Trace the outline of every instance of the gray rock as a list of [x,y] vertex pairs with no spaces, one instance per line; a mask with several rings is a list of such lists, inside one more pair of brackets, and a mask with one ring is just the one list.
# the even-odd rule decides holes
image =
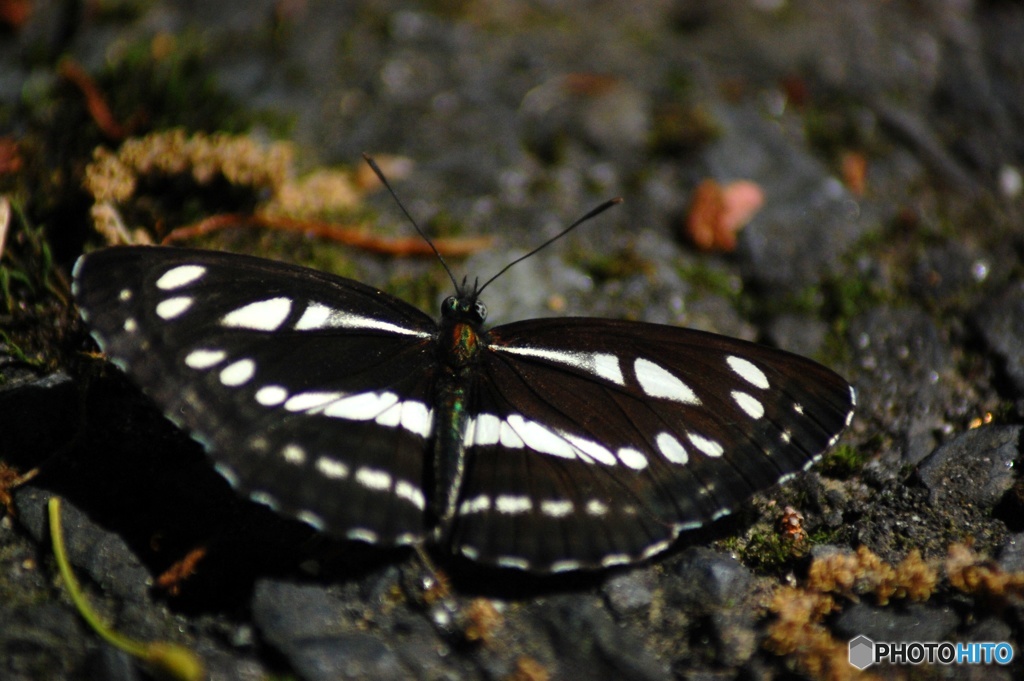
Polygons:
[[[902,463],[916,464],[933,450],[937,443],[936,432],[942,429],[944,406],[947,402],[942,378],[955,370],[949,349],[934,321],[918,307],[898,308],[875,308],[851,321],[849,335],[856,362],[861,370],[857,379],[858,401],[862,408],[886,414],[888,427],[900,446]],[[906,386],[919,386],[908,395]]]
[[989,350],[995,357],[1000,368],[1018,397],[1024,396],[1024,282],[1011,287],[993,299],[986,299],[983,305],[973,314],[972,319],[976,328]]
[[949,640],[954,634],[960,618],[950,607],[911,604],[904,611],[894,607],[878,608],[862,602],[846,608],[836,617],[833,628],[838,638],[853,638],[859,635],[864,635],[875,641],[936,641]]
[[712,612],[725,607],[733,607],[743,602],[749,595],[753,579],[751,572],[732,557],[707,548],[695,547],[686,550],[676,570],[679,579],[674,595],[684,607],[701,612]]
[[538,615],[545,623],[552,646],[558,657],[556,678],[571,681],[576,679],[658,681],[672,678],[666,666],[657,660],[640,639],[632,632],[617,625],[597,599],[580,595],[558,597]]
[[639,611],[650,606],[656,586],[656,581],[650,569],[638,569],[617,574],[609,579],[603,586],[603,590],[608,603],[612,610],[620,617]]
[[1014,464],[1020,455],[1020,442],[1022,426],[983,426],[965,432],[939,448],[921,463],[917,471],[918,477],[929,491],[931,503],[936,506],[973,504],[983,511],[993,509],[1015,482]]
[[396,653],[378,636],[354,630],[345,624],[348,616],[342,603],[330,596],[325,588],[315,585],[303,585],[271,580],[260,580],[255,587],[252,608],[254,621],[265,640],[281,652],[303,679],[310,681],[339,679],[408,678],[413,674],[404,666]]

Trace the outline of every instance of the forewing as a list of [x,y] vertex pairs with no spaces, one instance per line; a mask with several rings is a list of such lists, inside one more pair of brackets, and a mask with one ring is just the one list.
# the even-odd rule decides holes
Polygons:
[[432,319],[404,302],[358,282],[268,260],[218,252],[150,247],[104,249],[82,257],[75,268],[74,293],[83,316],[104,353],[150,395],[165,415],[205,445],[220,471],[236,486],[256,499],[338,535],[384,544],[419,542],[424,534],[423,461],[431,427],[432,347],[436,326]]
[[804,357],[735,339],[682,328],[600,319],[529,320],[492,329],[472,410],[474,415],[465,439],[468,449],[467,472],[452,540],[458,550],[472,558],[524,569],[560,571],[633,562],[664,550],[679,533],[724,516],[754,493],[808,467],[833,445],[852,417],[855,392],[839,375]]

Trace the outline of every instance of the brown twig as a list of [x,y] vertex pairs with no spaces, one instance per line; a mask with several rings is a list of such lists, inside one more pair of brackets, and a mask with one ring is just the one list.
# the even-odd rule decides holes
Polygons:
[[[234,226],[253,225],[270,229],[299,232],[308,235],[331,240],[373,252],[400,257],[419,256],[433,256],[433,252],[425,241],[417,237],[383,237],[369,234],[361,227],[350,227],[323,221],[243,214],[217,214],[190,225],[174,229],[160,241],[164,244],[190,239]],[[489,247],[494,239],[488,237],[470,237],[466,238],[443,238],[433,241],[439,252],[444,256],[457,257],[467,256]]]
[[0,505],[5,509],[8,516],[13,517],[15,514],[15,509],[13,501],[13,490],[33,479],[39,472],[39,468],[34,468],[21,475],[17,470],[5,463],[0,462]]
[[205,546],[198,546],[191,550],[181,559],[171,566],[156,579],[156,586],[167,591],[170,595],[175,596],[180,595],[181,583],[183,582],[195,573],[197,564],[206,556],[207,550]]
[[120,141],[126,137],[127,131],[116,119],[110,108],[106,98],[92,77],[74,60],[67,58],[60,62],[58,69],[60,75],[80,90],[83,95],[89,113],[95,123],[105,137],[112,141]]

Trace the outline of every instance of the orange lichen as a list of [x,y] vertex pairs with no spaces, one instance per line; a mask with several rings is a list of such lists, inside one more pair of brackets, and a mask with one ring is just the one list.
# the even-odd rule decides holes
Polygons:
[[857,196],[863,196],[867,188],[867,177],[868,163],[867,158],[863,153],[855,151],[848,151],[842,154],[840,162],[841,166],[841,172],[845,186],[849,189],[851,193]]
[[493,643],[496,632],[503,626],[504,618],[492,601],[484,598],[474,598],[464,612],[468,623],[464,630],[464,635],[467,641],[478,641],[488,646]]
[[506,677],[505,681],[549,681],[551,675],[547,668],[538,661],[531,657],[521,656],[516,661],[516,668],[510,675]]
[[12,493],[14,489],[24,484],[36,476],[39,472],[39,468],[34,468],[22,475],[15,469],[4,462],[0,461],[0,506],[3,506],[8,516],[15,517],[15,510]]
[[158,577],[155,583],[157,587],[165,590],[173,596],[179,595],[182,583],[195,573],[197,564],[206,556],[207,550],[205,546],[198,546],[190,551],[180,560],[174,564]]
[[736,249],[736,235],[760,209],[764,202],[764,193],[757,184],[749,181],[738,181],[723,186],[713,180],[704,180],[694,191],[686,221],[686,234],[699,250],[730,252]]
[[807,541],[807,535],[803,525],[805,518],[800,512],[791,506],[786,506],[783,511],[783,514],[778,521],[778,525],[783,537],[794,544],[801,544]]
[[18,140],[11,137],[0,137],[0,176],[14,174],[21,170],[24,164]]

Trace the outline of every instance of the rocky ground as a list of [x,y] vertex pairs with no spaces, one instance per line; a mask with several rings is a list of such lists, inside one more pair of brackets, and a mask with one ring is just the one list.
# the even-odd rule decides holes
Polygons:
[[[0,190],[12,206],[0,267],[0,502],[9,502],[0,527],[0,676],[5,679],[148,679],[145,666],[104,643],[82,622],[61,586],[49,543],[45,499],[62,496],[70,560],[99,610],[126,634],[184,644],[203,657],[211,678],[617,679],[846,678],[848,640],[1009,641],[1021,653],[1024,575],[1024,495],[1016,472],[1024,413],[1024,169],[1024,7],[1014,2],[770,2],[765,0],[554,3],[323,1],[61,3],[0,1]],[[624,196],[625,203],[500,278],[487,292],[493,322],[556,314],[613,316],[692,326],[769,343],[817,358],[848,378],[859,390],[858,414],[833,455],[804,476],[756,497],[740,513],[683,538],[668,555],[630,569],[546,578],[480,568],[437,556],[464,618],[443,632],[416,556],[332,540],[234,495],[195,445],[98,356],[70,303],[67,274],[79,253],[104,243],[89,214],[101,200],[82,189],[94,148],[177,127],[292,142],[297,173],[358,165],[363,150],[390,159],[396,186],[413,214],[440,237],[494,236],[494,245],[456,263],[458,272],[486,276],[607,197]],[[334,269],[433,307],[447,280],[430,259],[397,257],[245,224],[189,243],[271,255]],[[212,214],[245,212],[267,200],[267,183],[191,177],[186,170],[150,174],[118,208],[129,224],[157,235]],[[696,186],[704,180],[756,182],[766,200],[730,251],[696,249],[685,225]],[[1010,666],[873,667],[880,677],[1018,679],[1024,667],[1019,655]],[[409,229],[388,197],[359,197],[345,219],[370,218],[384,236],[408,236]],[[34,480],[12,484],[38,466]]]

